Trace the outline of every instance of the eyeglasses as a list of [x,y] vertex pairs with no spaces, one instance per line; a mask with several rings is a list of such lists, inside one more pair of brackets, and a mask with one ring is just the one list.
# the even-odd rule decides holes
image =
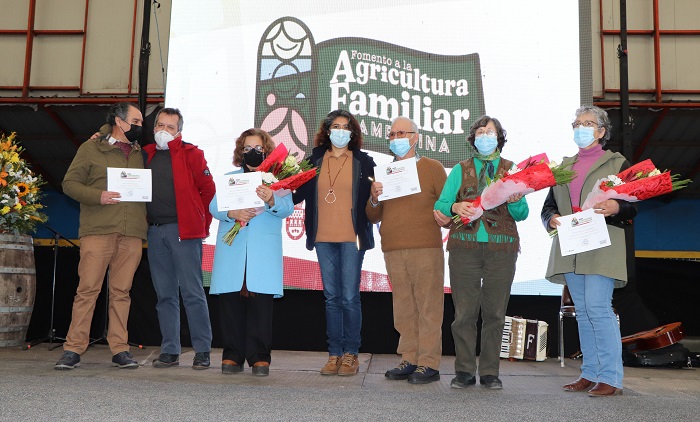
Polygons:
[[342,125],[338,124],[334,124],[329,128],[333,129],[337,129],[350,130],[350,126],[348,124]]
[[495,136],[497,136],[497,133],[492,130],[488,130],[481,128],[483,129],[479,129],[475,132],[475,136],[477,136],[477,137],[485,135],[490,137]]
[[397,137],[399,138],[403,138],[406,137],[407,134],[414,134],[417,132],[411,131],[399,131],[393,132],[393,131],[388,133],[388,137],[391,141],[392,140]]
[[259,145],[258,145],[254,147],[248,146],[244,146],[243,151],[245,153],[247,153],[251,151],[251,150],[255,150],[257,153],[262,154],[264,151],[263,146]]
[[600,127],[597,122],[595,122],[587,120],[582,122],[576,121],[572,123],[572,128],[576,129],[577,128],[581,126],[588,127]]

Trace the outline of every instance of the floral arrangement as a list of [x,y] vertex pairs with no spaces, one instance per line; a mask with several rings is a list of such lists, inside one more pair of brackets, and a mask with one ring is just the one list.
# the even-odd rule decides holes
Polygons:
[[690,179],[680,180],[680,175],[671,175],[669,171],[660,172],[651,160],[647,159],[615,175],[610,175],[596,182],[596,187],[587,196],[580,210],[592,208],[596,204],[609,199],[620,199],[630,202],[640,201],[675,191],[686,187],[691,181]]
[[[287,195],[315,177],[317,174],[317,170],[306,158],[300,162],[297,161],[297,153],[290,154],[284,144],[280,143],[261,164],[257,167],[257,171],[262,172],[262,179],[264,184],[270,187],[271,190],[278,192],[278,196],[282,197]],[[227,245],[231,245],[235,237],[246,224],[245,222],[236,221],[235,225],[222,237]],[[256,209],[258,215],[264,211],[263,207]]]
[[518,194],[524,195],[553,186],[570,183],[575,176],[575,172],[569,169],[570,166],[558,165],[555,161],[550,161],[544,153],[527,159],[515,166],[502,177],[493,180],[484,189],[480,196],[475,199],[466,201],[471,202],[476,211],[472,218],[464,218],[454,215],[453,220],[457,228],[481,217],[484,210],[492,209],[506,202],[511,195]]
[[[669,171],[660,172],[651,160],[647,159],[630,167],[616,175],[610,175],[597,181],[593,190],[588,194],[581,207],[574,207],[574,212],[578,212],[592,208],[597,204],[609,199],[619,199],[631,202],[636,202],[665,194],[686,187],[691,181],[690,179],[680,180],[680,175],[671,175]],[[548,233],[551,237],[556,236],[558,232],[556,229]]]
[[17,235],[33,232],[37,222],[43,222],[47,221],[47,216],[40,211],[43,207],[39,202],[41,197],[39,187],[44,184],[40,176],[35,176],[20,155],[23,150],[15,141],[16,135],[13,131],[8,137],[0,133],[0,231],[12,233]]

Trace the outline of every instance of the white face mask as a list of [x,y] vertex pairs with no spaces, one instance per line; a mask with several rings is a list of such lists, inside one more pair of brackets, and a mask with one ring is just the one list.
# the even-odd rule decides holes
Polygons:
[[174,136],[165,130],[161,130],[154,134],[154,138],[157,145],[157,149],[164,150],[168,150],[168,143],[174,139]]

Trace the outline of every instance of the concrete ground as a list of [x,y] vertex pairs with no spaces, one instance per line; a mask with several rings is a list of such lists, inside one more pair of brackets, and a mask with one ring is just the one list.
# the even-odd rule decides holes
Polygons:
[[159,354],[159,348],[131,349],[141,367],[134,370],[111,368],[111,354],[107,346],[92,346],[81,358],[81,366],[71,371],[56,371],[52,367],[62,354],[62,347],[49,352],[45,343],[26,351],[16,348],[0,348],[0,421],[29,420],[119,421],[132,420],[206,421],[210,420],[341,421],[349,420],[512,421],[558,421],[571,419],[581,421],[700,421],[700,372],[696,369],[625,368],[625,387],[623,396],[610,398],[593,398],[584,393],[569,393],[562,390],[562,385],[578,378],[580,361],[568,360],[564,369],[555,358],[542,362],[502,361],[500,374],[505,389],[493,392],[478,385],[462,390],[450,388],[450,381],[454,375],[454,357],[444,356],[440,367],[441,381],[426,385],[411,385],[404,381],[385,380],[384,372],[398,364],[399,356],[360,354],[360,373],[352,377],[322,376],[318,372],[328,358],[324,352],[273,351],[270,376],[255,377],[247,366],[241,374],[223,375],[220,370],[221,349],[212,351],[212,368],[199,372],[190,368],[194,353],[191,349],[183,350],[180,366],[164,369],[152,368],[151,363]]

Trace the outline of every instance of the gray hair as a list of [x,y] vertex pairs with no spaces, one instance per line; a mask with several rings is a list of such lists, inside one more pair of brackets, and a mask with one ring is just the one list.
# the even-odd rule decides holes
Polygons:
[[612,126],[606,111],[596,106],[590,105],[585,105],[577,109],[575,113],[575,118],[577,118],[581,115],[586,113],[590,113],[594,115],[596,119],[599,128],[604,128],[605,132],[603,136],[598,142],[603,146],[605,146],[606,142],[610,139]]
[[411,123],[411,131],[418,133],[418,127],[416,123],[414,121],[407,117],[403,116],[401,116],[394,118],[391,122],[391,126],[393,126],[395,122],[399,121],[400,120],[405,120]]
[[175,108],[164,108],[160,110],[159,110],[156,116],[155,120],[155,124],[157,124],[159,115],[162,113],[169,115],[177,115],[179,119],[178,122],[178,132],[182,132],[184,121],[183,117],[179,109]]
[[120,102],[112,105],[109,110],[106,119],[108,124],[114,126],[116,123],[115,118],[118,117],[122,120],[126,122],[128,117],[129,108],[132,107],[139,109],[135,104],[127,102]]

